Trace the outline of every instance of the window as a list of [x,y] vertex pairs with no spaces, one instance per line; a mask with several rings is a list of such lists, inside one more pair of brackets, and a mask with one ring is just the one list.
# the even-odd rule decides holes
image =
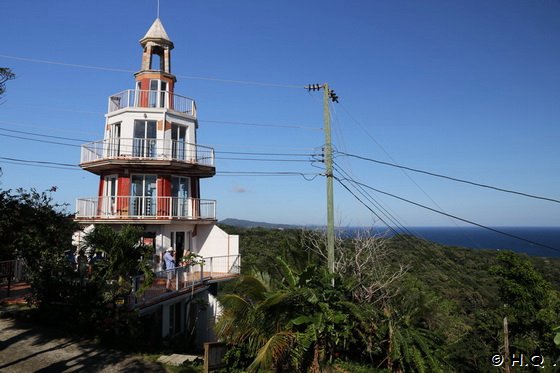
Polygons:
[[149,97],[149,107],[161,107],[159,108],[167,107],[166,103],[167,91],[167,82],[160,80],[150,80]]
[[190,217],[189,210],[189,200],[190,178],[184,177],[172,177],[171,193],[172,197],[172,215],[175,217]]
[[108,157],[116,157],[120,156],[120,148],[121,126],[121,122],[118,123],[110,124],[109,131],[109,135],[107,147]]
[[157,178],[155,175],[131,175],[131,190],[130,194],[131,202],[131,210],[133,216],[153,216],[156,214],[157,198],[156,182]]
[[108,175],[110,176],[105,176],[104,181],[104,197],[102,200],[102,208],[103,214],[107,216],[111,216],[116,213],[117,199],[117,179],[118,181],[117,175]]
[[156,121],[144,120],[135,120],[134,125],[133,154],[133,156],[138,157],[144,157],[151,158],[155,157],[156,151],[156,140],[157,134],[156,127],[157,129]]
[[172,158],[180,160],[187,160],[186,147],[187,127],[173,123],[171,131],[172,149]]

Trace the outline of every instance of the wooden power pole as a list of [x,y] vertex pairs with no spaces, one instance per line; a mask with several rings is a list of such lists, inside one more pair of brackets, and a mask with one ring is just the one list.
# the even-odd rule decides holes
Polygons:
[[338,97],[333,90],[329,89],[328,83],[324,83],[323,85],[315,84],[304,87],[309,91],[317,91],[323,88],[323,106],[324,128],[325,137],[324,154],[327,200],[327,246],[328,268],[331,273],[334,273],[334,245],[335,241],[334,220],[334,206],[333,183],[334,179],[333,166],[333,157],[331,131],[329,104],[330,99],[334,102],[338,103]]

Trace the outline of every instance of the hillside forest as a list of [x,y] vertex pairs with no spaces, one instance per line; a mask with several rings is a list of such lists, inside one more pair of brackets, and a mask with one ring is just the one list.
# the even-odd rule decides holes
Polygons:
[[[239,234],[243,274],[236,280],[220,284],[219,295],[223,311],[215,326],[217,337],[228,345],[225,372],[492,372],[534,370],[553,373],[560,351],[560,260],[525,256],[502,250],[475,250],[444,246],[409,236],[380,237],[366,232],[335,240],[335,274],[327,271],[324,232],[297,229],[245,228],[222,226],[229,234]],[[54,204],[51,191],[0,191],[0,259],[23,258],[27,264],[32,292],[33,315],[94,335],[118,348],[151,341],[143,332],[143,325],[137,314],[114,306],[130,292],[130,277],[142,272],[149,277],[151,270],[145,260],[149,248],[138,244],[142,231],[141,227],[127,227],[118,232],[100,228],[91,238],[91,244],[107,255],[89,274],[70,265],[66,254],[73,249],[71,237],[77,226],[61,206]]]
[[225,313],[216,326],[217,335],[229,344],[227,372],[289,371],[306,372],[340,371],[355,372],[482,372],[538,370],[545,372],[552,371],[560,350],[554,342],[560,319],[560,261],[556,259],[532,257],[507,251],[477,250],[445,246],[410,236],[382,237],[363,232],[356,236],[337,239],[335,247],[335,275],[330,274],[326,269],[325,238],[322,232],[293,229],[247,228],[224,226],[228,233],[240,235],[243,276],[237,281],[223,286],[220,293]]

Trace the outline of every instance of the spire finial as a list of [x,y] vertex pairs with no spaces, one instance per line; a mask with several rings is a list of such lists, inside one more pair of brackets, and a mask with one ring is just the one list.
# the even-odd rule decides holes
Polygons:
[[159,18],[160,10],[160,0],[157,0],[157,18]]

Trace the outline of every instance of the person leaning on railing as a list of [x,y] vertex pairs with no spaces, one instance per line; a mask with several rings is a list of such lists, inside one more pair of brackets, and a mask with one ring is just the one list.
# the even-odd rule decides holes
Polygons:
[[171,281],[173,278],[173,274],[175,271],[175,252],[173,248],[169,247],[166,251],[163,257],[164,260],[167,273],[166,272],[167,277],[166,288],[167,291],[171,291]]

